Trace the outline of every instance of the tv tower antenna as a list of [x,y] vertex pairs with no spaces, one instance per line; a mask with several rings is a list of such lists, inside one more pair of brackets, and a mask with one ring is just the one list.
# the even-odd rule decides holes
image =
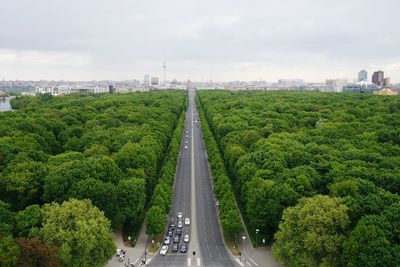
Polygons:
[[163,65],[164,77],[164,85],[166,85],[166,71],[167,65],[166,67],[166,63],[165,60]]

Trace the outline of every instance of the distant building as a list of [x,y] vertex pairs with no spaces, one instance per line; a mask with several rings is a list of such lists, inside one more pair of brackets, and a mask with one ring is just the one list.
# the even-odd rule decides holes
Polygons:
[[111,94],[115,92],[115,88],[114,85],[109,85],[109,93]]
[[358,74],[358,82],[363,81],[368,81],[368,73],[367,71],[363,69],[364,70],[361,70]]
[[146,85],[150,85],[150,75],[149,74],[145,74],[144,77],[144,83],[142,84]]
[[372,83],[373,83],[381,87],[384,86],[384,72],[382,71],[377,71],[373,73],[372,78]]
[[346,86],[348,84],[348,80],[346,79],[327,79],[325,83],[325,87],[324,91],[329,92],[342,92],[345,85]]
[[390,85],[391,83],[390,84],[390,79],[391,78],[387,77],[385,78],[384,79],[384,85],[385,87]]
[[151,84],[152,86],[156,86],[160,85],[160,77],[151,77]]
[[286,88],[299,87],[304,85],[304,81],[301,79],[279,79],[278,82],[278,87],[281,88]]

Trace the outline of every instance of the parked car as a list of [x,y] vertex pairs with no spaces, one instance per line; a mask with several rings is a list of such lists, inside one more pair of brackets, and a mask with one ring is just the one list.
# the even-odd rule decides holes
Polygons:
[[185,225],[190,225],[190,220],[187,216],[187,218],[185,218]]
[[161,247],[160,251],[160,255],[164,255],[164,257],[167,253],[169,248],[167,245],[165,245]]
[[185,234],[184,238],[184,242],[186,243],[190,243],[188,242],[190,241],[189,234]]

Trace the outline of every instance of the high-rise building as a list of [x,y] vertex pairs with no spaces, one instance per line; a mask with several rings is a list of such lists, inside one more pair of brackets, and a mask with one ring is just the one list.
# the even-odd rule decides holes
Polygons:
[[390,79],[391,78],[387,77],[385,78],[384,79],[384,86],[389,86],[390,84]]
[[150,75],[149,74],[145,74],[144,77],[144,85],[150,85]]
[[115,88],[114,85],[109,85],[109,93],[111,94],[115,92]]
[[152,86],[156,86],[160,85],[160,78],[158,77],[151,77],[151,84]]
[[358,74],[358,82],[363,81],[368,81],[368,73],[367,71],[363,69],[364,70],[361,70]]
[[384,72],[382,71],[377,71],[373,73],[372,78],[372,83],[373,83],[379,86],[384,86]]

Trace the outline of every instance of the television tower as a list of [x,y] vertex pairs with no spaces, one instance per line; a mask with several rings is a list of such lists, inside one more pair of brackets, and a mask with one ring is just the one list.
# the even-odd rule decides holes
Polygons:
[[164,85],[166,85],[166,71],[167,65],[166,67],[166,63],[165,60],[163,65],[164,77]]

